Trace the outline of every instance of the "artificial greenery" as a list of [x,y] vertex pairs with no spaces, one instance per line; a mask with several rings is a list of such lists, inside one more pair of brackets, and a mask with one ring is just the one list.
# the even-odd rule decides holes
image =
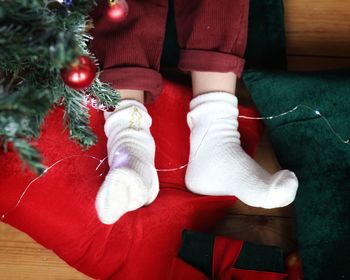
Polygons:
[[88,109],[84,103],[84,96],[90,96],[103,106],[115,106],[119,100],[118,94],[111,88],[100,81],[97,77],[91,87],[83,91],[77,91],[66,86],[60,76],[60,70],[70,64],[80,55],[88,55],[94,59],[88,50],[87,45],[91,37],[86,33],[89,23],[87,15],[96,2],[91,0],[75,0],[68,4],[64,1],[34,0],[0,0],[0,145],[6,151],[10,142],[24,162],[28,164],[34,172],[41,173],[45,169],[39,152],[35,147],[35,140],[39,137],[40,127],[49,111],[55,106],[64,105],[65,111],[64,122],[70,133],[70,138],[79,143],[82,147],[86,148],[96,143],[96,138],[89,126],[89,118]]

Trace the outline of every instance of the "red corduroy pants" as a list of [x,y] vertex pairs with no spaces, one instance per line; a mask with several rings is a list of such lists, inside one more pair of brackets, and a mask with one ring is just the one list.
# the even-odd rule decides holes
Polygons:
[[[113,87],[120,89],[138,89],[146,91],[146,101],[151,102],[160,94],[162,86],[162,80],[159,70],[161,56],[165,34],[166,22],[168,10],[168,0],[127,0],[129,7],[129,15],[123,23],[112,23],[106,18],[107,1],[99,1],[99,5],[93,14],[95,27],[92,32],[93,38],[91,48],[99,61],[102,71],[100,77],[102,81],[110,83]],[[175,16],[178,39],[181,50],[178,68],[186,72],[191,71],[233,72],[240,77],[244,64],[243,55],[246,47],[248,23],[249,0],[174,0]]]

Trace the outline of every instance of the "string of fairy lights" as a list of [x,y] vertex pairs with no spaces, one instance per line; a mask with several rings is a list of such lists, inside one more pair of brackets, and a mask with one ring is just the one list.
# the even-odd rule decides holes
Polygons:
[[[314,116],[321,119],[327,126],[332,135],[339,140],[339,142],[345,145],[350,145],[350,138],[346,139],[341,136],[333,127],[328,119],[322,115],[320,111],[306,105],[300,104],[289,110],[279,114],[265,117],[255,117],[240,115],[237,117],[242,119],[257,120],[272,120],[278,118],[280,118],[293,113],[303,108],[308,110],[312,112]],[[76,157],[87,157],[95,160],[99,163],[94,170],[98,170],[107,158],[100,159],[94,156],[90,155],[70,155],[55,162],[45,169],[43,173],[32,180],[26,187],[15,204],[7,211],[1,215],[0,220],[3,221],[11,213],[18,208],[26,194],[35,182],[47,174],[51,170],[56,166],[62,162]],[[171,168],[156,168],[156,171],[161,172],[171,172],[180,170],[185,168],[196,159],[196,156],[211,127],[213,123],[210,123],[201,140],[196,150],[192,159],[187,163],[177,167]],[[231,118],[233,116],[228,116],[226,117],[219,118],[213,121],[218,121],[221,119]],[[100,110],[105,110],[102,108],[97,108]],[[102,176],[103,174],[98,175]]]

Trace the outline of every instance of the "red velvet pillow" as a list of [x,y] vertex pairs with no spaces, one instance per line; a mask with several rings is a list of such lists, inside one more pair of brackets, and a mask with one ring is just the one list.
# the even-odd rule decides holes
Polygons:
[[[57,108],[47,118],[38,145],[45,158],[45,163],[49,166],[60,159],[70,157],[58,163],[30,186],[17,208],[12,209],[28,184],[35,176],[29,172],[21,169],[19,160],[13,150],[0,156],[0,215],[8,212],[3,221],[25,232],[41,244],[52,250],[69,264],[93,278],[106,279],[143,279],[164,280],[178,252],[181,241],[181,233],[184,228],[200,231],[209,231],[234,202],[236,198],[200,196],[188,192],[184,183],[185,170],[170,172],[159,172],[161,191],[155,202],[149,206],[126,214],[114,225],[103,225],[97,218],[94,206],[95,196],[108,168],[105,161],[97,171],[98,160],[87,155],[101,159],[106,156],[106,140],[103,130],[103,114],[91,108],[91,124],[99,139],[98,144],[83,153],[78,145],[68,140],[68,133],[62,130],[62,108]],[[157,145],[156,156],[156,165],[158,169],[178,167],[188,162],[189,138],[189,131],[186,120],[191,92],[189,88],[165,81],[163,93],[156,103],[148,106],[149,111],[153,118],[152,131]],[[251,154],[255,151],[262,128],[258,121],[240,120],[243,147]],[[254,116],[258,113],[253,109],[240,107],[241,114]]]

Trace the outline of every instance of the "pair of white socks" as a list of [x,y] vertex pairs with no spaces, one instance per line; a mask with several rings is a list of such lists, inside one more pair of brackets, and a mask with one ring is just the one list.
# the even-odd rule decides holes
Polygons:
[[[191,101],[187,121],[191,131],[190,140],[190,155],[185,180],[188,189],[194,193],[206,195],[230,195],[235,196],[248,205],[256,207],[269,208],[282,207],[288,205],[294,200],[299,182],[293,172],[286,170],[282,170],[272,175],[266,171],[242,150],[240,143],[240,135],[238,131],[238,118],[237,98],[232,94],[221,92],[212,92],[198,96]],[[111,113],[105,113],[105,130],[108,140],[107,146],[110,169],[97,195],[96,202],[96,208],[99,219],[106,224],[111,224],[115,222],[125,213],[136,209],[153,202],[159,191],[159,184],[156,170],[154,165],[155,149],[155,144],[149,129],[152,121],[143,104],[133,100],[124,100],[119,103],[118,109]]]

